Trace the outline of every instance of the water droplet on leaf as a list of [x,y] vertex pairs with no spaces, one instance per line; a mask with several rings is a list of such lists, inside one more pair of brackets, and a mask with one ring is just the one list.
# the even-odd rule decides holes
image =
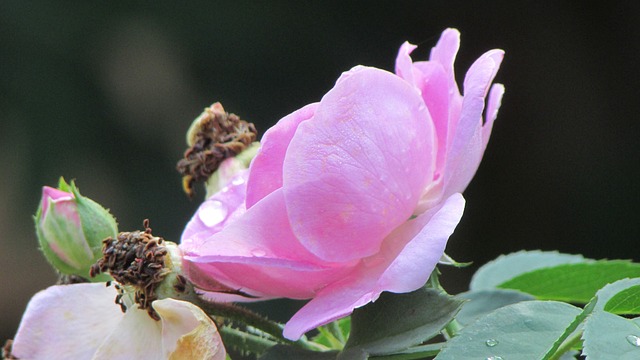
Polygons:
[[221,202],[217,200],[209,200],[203,203],[198,212],[198,216],[205,226],[209,227],[213,227],[217,225],[226,219],[228,212],[227,207]]
[[635,335],[628,335],[626,338],[627,341],[632,345],[638,347],[640,347],[640,337],[639,337]]
[[486,358],[486,360],[503,360],[503,358],[499,356],[493,356]]
[[496,346],[499,342],[495,339],[489,339],[485,341],[486,346],[491,347],[492,347]]

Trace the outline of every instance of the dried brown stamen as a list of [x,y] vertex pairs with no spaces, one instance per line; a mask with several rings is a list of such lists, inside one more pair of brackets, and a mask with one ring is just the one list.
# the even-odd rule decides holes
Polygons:
[[192,146],[185,151],[184,156],[177,164],[177,169],[183,176],[183,190],[191,197],[193,193],[193,183],[198,182],[204,182],[216,171],[223,160],[238,155],[256,140],[257,134],[254,124],[240,119],[237,115],[226,113],[220,103],[215,103],[204,111],[202,115],[198,118],[194,136],[192,138]]
[[116,239],[109,237],[103,241],[103,257],[90,268],[91,278],[100,273],[108,272],[117,283],[114,287],[119,291],[114,302],[121,306],[122,310],[126,312],[126,306],[122,300],[126,293],[125,288],[129,286],[135,289],[134,300],[140,309],[146,309],[152,318],[159,320],[158,316],[150,305],[157,298],[155,291],[164,278],[171,271],[165,268],[165,257],[169,251],[163,246],[164,238],[152,236],[148,220],[144,220],[145,231],[123,232],[119,233]]

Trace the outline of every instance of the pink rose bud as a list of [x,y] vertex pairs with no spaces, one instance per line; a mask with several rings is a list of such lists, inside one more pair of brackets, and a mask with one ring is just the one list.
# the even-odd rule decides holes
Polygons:
[[[114,218],[108,211],[93,201],[80,195],[73,181],[70,186],[61,178],[58,188],[43,187],[43,195],[39,207],[35,216],[36,230],[41,249],[47,259],[53,266],[57,270],[63,274],[80,276],[88,279],[90,266],[102,256],[102,240],[108,237],[117,237],[117,226]],[[106,280],[106,274],[92,280],[94,281],[102,281]]]

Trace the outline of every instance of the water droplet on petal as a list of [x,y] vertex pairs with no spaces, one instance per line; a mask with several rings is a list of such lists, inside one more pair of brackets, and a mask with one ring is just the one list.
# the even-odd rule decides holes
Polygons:
[[243,178],[239,176],[233,179],[231,183],[237,186],[243,184],[245,182]]
[[626,340],[632,345],[638,347],[640,347],[640,337],[639,337],[635,335],[628,335],[627,337],[626,335]]
[[499,344],[498,340],[494,339],[489,339],[485,341],[486,346],[491,347],[493,347]]
[[209,227],[213,227],[217,225],[226,219],[228,212],[227,207],[221,202],[217,200],[209,200],[202,204],[202,205],[198,211],[198,216],[205,226]]
[[260,249],[253,249],[251,252],[252,255],[256,257],[262,257],[266,255],[266,252],[264,250]]

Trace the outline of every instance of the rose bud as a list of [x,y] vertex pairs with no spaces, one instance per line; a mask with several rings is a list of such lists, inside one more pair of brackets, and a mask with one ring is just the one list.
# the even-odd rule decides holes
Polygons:
[[[54,268],[64,275],[73,275],[88,279],[90,267],[102,256],[102,242],[105,238],[118,236],[117,225],[113,216],[99,204],[81,195],[73,182],[69,185],[61,178],[57,189],[47,186],[43,187],[43,194],[35,218],[36,231],[42,252]],[[106,281],[109,276],[102,274],[91,281]]]

